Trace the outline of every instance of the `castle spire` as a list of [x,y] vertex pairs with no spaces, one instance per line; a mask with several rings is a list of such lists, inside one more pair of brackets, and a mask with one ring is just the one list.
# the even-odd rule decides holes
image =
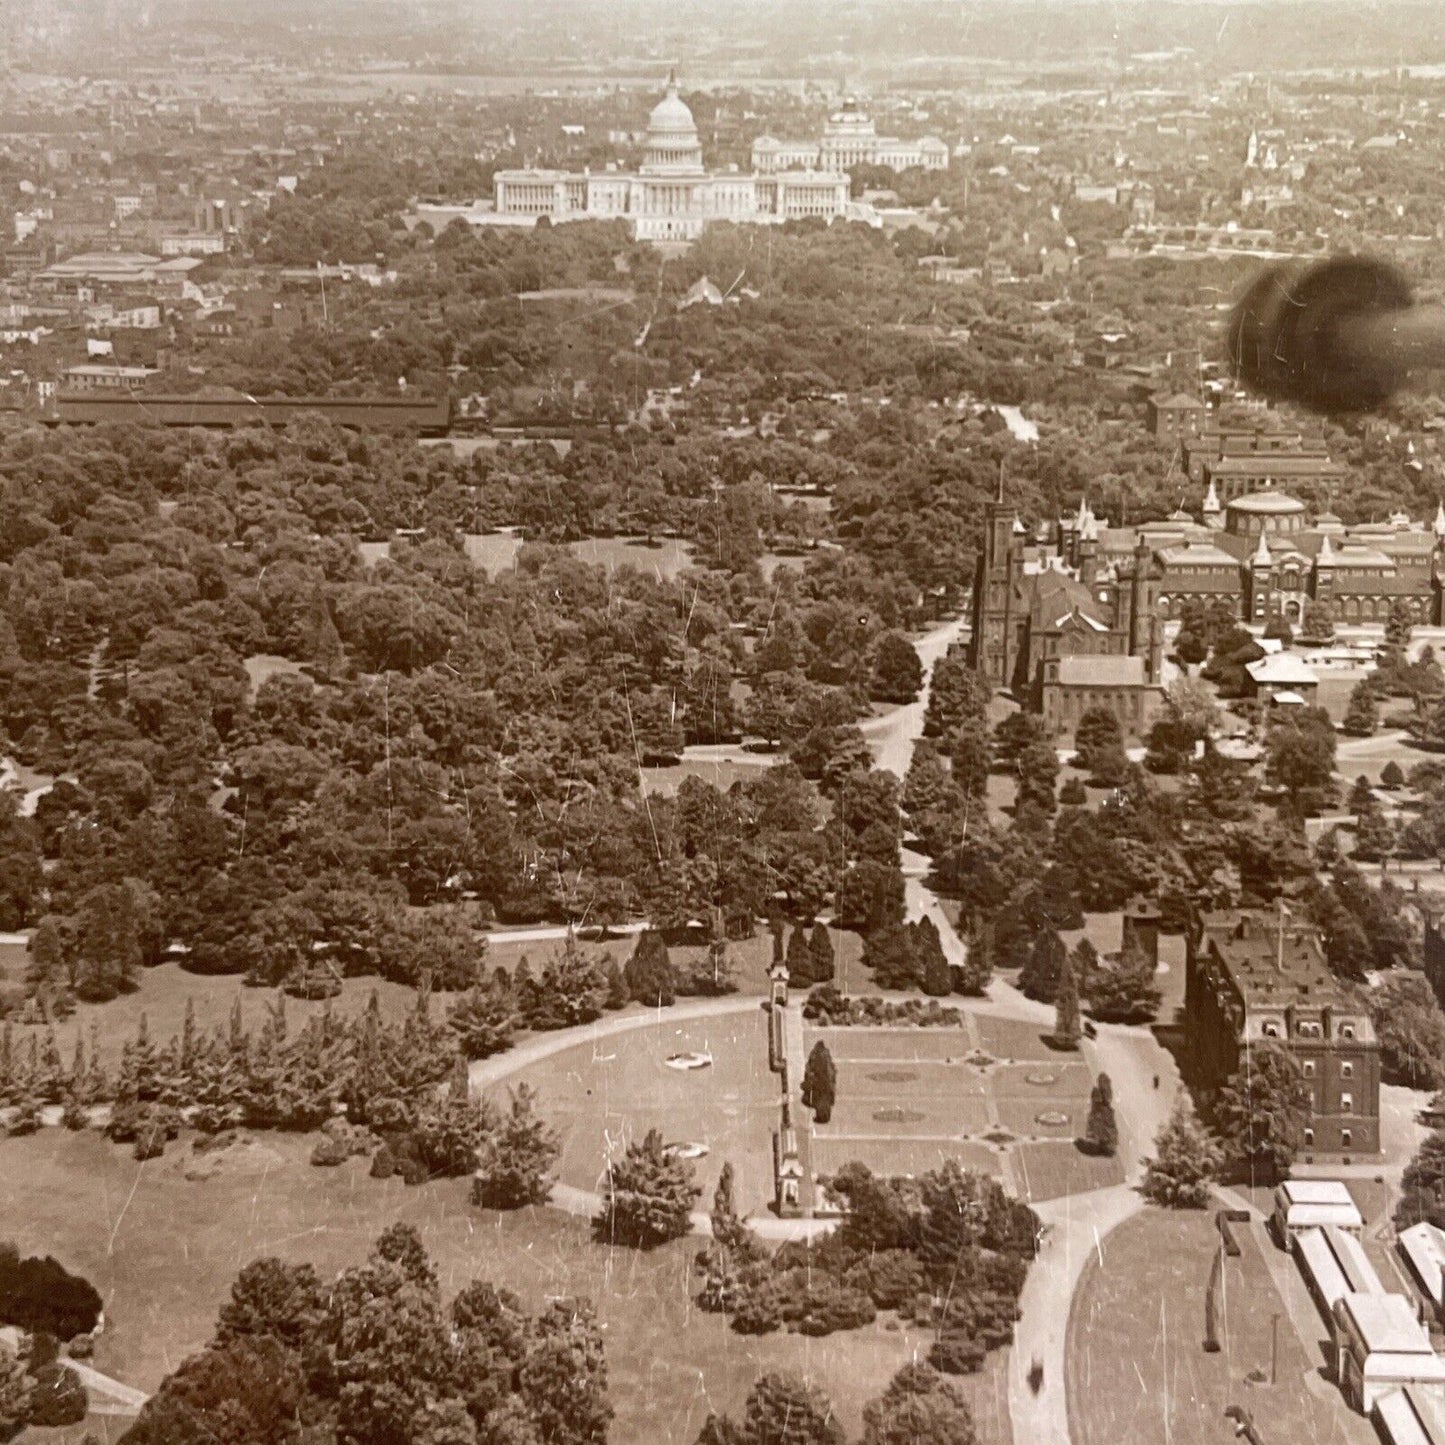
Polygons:
[[1434,532],[1438,538],[1445,538],[1445,501],[1441,501],[1437,506],[1437,511],[1434,522]]

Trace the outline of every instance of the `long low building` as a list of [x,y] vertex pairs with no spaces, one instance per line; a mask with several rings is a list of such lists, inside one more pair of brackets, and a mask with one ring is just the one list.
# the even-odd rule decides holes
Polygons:
[[359,430],[413,433],[424,436],[445,435],[450,425],[450,398],[384,396],[233,398],[216,399],[185,395],[62,393],[57,394],[52,409],[41,418],[49,425],[89,425],[112,422],[169,427],[233,428],[264,424],[270,427],[286,427],[305,414],[317,414],[337,424]]
[[1293,1235],[1293,1246],[1303,1277],[1318,1306],[1333,1330],[1335,1304],[1347,1294],[1368,1295],[1383,1295],[1386,1291],[1358,1238],[1334,1226],[1301,1229]]
[[1411,1302],[1402,1294],[1345,1294],[1335,1304],[1336,1377],[1349,1402],[1364,1414],[1372,1413],[1381,1396],[1410,1385],[1435,1404],[1445,1403],[1445,1361],[1434,1352],[1427,1332],[1417,1318]]
[[1376,1400],[1372,1414],[1385,1445],[1445,1445],[1445,1415],[1437,1403],[1412,1386],[1382,1393]]
[[1398,1245],[1419,1285],[1433,1306],[1437,1316],[1445,1314],[1445,1232],[1424,1220],[1398,1233]]

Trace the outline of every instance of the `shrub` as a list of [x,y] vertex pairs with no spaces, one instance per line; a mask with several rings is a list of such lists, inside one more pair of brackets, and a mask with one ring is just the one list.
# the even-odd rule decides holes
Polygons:
[[928,1352],[928,1363],[942,1373],[958,1375],[974,1373],[981,1369],[986,1355],[985,1347],[971,1336],[961,1331],[945,1330],[934,1343]]
[[25,1099],[19,1105],[9,1124],[8,1133],[10,1137],[24,1137],[35,1133],[40,1129],[42,1123],[38,1105],[34,1099]]
[[820,1337],[838,1331],[854,1329],[873,1322],[877,1314],[873,1301],[860,1290],[824,1280],[807,1291],[802,1301],[803,1312],[797,1327],[800,1333],[813,1337]]
[[849,1269],[843,1278],[845,1283],[868,1294],[878,1309],[901,1310],[923,1291],[925,1283],[924,1269],[912,1254],[903,1250],[883,1250],[872,1254]]
[[371,1178],[380,1179],[386,1179],[391,1177],[399,1170],[395,1154],[389,1145],[383,1144],[373,1156],[369,1172]]
[[92,1330],[100,1317],[102,1302],[100,1295],[86,1279],[70,1273],[52,1256],[22,1258],[13,1244],[0,1245],[0,1324],[16,1326],[33,1334],[47,1333],[58,1340],[68,1340]]
[[430,1172],[424,1163],[414,1156],[408,1155],[401,1160],[398,1171],[404,1183],[409,1186],[415,1186],[428,1182],[431,1176]]
[[48,1363],[35,1371],[30,1406],[30,1425],[38,1427],[56,1427],[77,1424],[86,1418],[89,1407],[87,1392],[75,1372],[58,1363]]
[[341,1165],[350,1157],[351,1151],[345,1141],[332,1137],[325,1137],[317,1142],[310,1156],[310,1161],[313,1166],[324,1167],[333,1167]]
[[1062,784],[1059,794],[1059,801],[1062,806],[1084,806],[1087,801],[1087,793],[1083,782],[1077,778],[1069,778]]
[[771,1280],[761,1280],[743,1290],[732,1313],[731,1324],[734,1331],[747,1335],[764,1335],[777,1330],[782,1322],[781,1302]]

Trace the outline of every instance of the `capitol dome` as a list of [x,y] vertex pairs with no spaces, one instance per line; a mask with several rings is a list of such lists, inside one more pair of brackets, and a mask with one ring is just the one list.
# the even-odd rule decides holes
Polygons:
[[680,96],[676,77],[674,73],[669,78],[666,94],[652,110],[649,120],[642,169],[643,175],[700,173],[703,168],[702,153],[695,120],[690,109]]

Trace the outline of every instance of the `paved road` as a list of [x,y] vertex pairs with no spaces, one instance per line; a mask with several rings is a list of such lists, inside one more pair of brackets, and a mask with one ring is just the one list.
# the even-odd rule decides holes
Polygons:
[[149,1397],[142,1392],[99,1372],[81,1361],[65,1358],[61,1362],[76,1374],[91,1396],[90,1405],[91,1412],[99,1414],[136,1415]]
[[586,1042],[660,1024],[671,1026],[699,1019],[718,1017],[758,1010],[765,1000],[755,995],[731,995],[721,998],[685,1000],[662,1010],[631,1010],[604,1017],[590,1024],[545,1034],[522,1043],[505,1052],[470,1064],[469,1074],[472,1090],[479,1090],[500,1082],[529,1065]]
[[[1084,1048],[1092,1070],[1109,1074],[1113,1086],[1120,1137],[1120,1156],[1126,1168],[1126,1184],[1033,1205],[1048,1229],[1040,1252],[1029,1273],[1021,1298],[1009,1373],[1009,1402],[1015,1440],[1033,1445],[1070,1445],[1066,1389],[1066,1343],[1071,1301],[1090,1256],[1107,1259],[1109,1232],[1145,1207],[1136,1185],[1158,1129],[1167,1118],[1180,1085],[1174,1062],[1146,1028],[1100,1026],[1098,1039]],[[1035,1394],[1027,1378],[1035,1360],[1043,1366],[1042,1386]]]
[[[1016,1326],[1009,1371],[1009,1407],[1014,1439],[1021,1445],[1070,1445],[1065,1386],[1066,1339],[1072,1297],[1089,1258],[1097,1253],[1107,1257],[1107,1234],[1143,1206],[1138,1193],[1126,1184],[1034,1205],[1035,1211],[1049,1227],[1038,1255],[1031,1265],[1020,1300],[1021,1316]],[[1028,1376],[1035,1360],[1043,1366],[1042,1385],[1036,1394],[1029,1386]]]
[[916,639],[915,647],[928,675],[919,696],[915,701],[863,722],[861,729],[873,752],[875,764],[878,768],[892,772],[901,779],[905,776],[911,760],[914,742],[922,733],[933,664],[945,654],[950,644],[962,636],[968,623],[960,616],[945,623]]
[[[513,942],[529,942],[564,941],[570,931],[564,924],[520,928],[488,930],[484,935],[489,943],[502,944]],[[607,931],[609,937],[630,936],[641,933],[648,925],[644,922],[629,922],[624,924],[610,925]]]

